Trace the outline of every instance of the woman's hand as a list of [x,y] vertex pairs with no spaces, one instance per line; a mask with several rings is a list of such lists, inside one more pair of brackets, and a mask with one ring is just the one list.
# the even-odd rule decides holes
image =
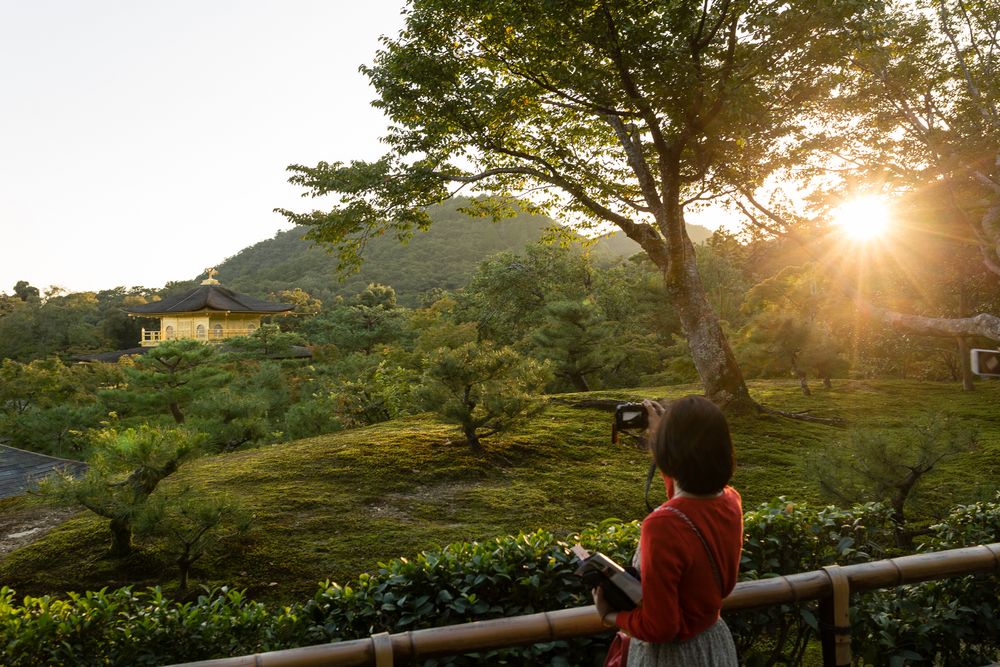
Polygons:
[[646,434],[647,438],[653,437],[657,431],[665,410],[664,406],[658,402],[647,399],[643,399],[643,404],[647,413],[647,427]]
[[595,605],[604,625],[611,627],[616,625],[615,621],[617,613],[604,598],[603,590],[598,586],[592,590],[592,595]]

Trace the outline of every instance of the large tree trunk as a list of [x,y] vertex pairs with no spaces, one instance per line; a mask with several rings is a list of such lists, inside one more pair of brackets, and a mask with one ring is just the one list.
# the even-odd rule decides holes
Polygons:
[[674,253],[675,261],[680,260],[681,264],[674,270],[663,272],[668,295],[679,317],[683,332],[687,339],[692,358],[703,384],[706,397],[727,410],[736,411],[746,410],[754,405],[737,362],[715,312],[708,301],[697,268],[694,249],[686,233],[683,233],[683,253]]
[[[682,202],[681,154],[685,148],[683,140],[673,145],[660,139],[659,169],[651,170],[643,155],[634,130],[609,115],[609,121],[619,137],[633,171],[638,179],[644,198],[656,220],[656,231],[650,226],[617,221],[618,226],[633,240],[637,242],[663,274],[668,298],[678,315],[694,364],[703,384],[705,396],[728,411],[741,411],[757,407],[750,396],[741,372],[723,331],[716,313],[709,303],[698,269],[694,247],[686,231]],[[654,171],[659,175],[659,192],[653,175]]]

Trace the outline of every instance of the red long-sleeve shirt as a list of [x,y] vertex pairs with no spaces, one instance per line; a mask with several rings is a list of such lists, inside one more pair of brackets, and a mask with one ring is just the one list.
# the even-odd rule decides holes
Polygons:
[[[640,538],[640,568],[643,597],[641,605],[634,610],[617,613],[616,624],[625,632],[643,641],[659,643],[689,639],[710,627],[719,617],[722,599],[732,591],[737,579],[743,536],[741,497],[735,489],[727,486],[719,496],[707,498],[674,497],[646,517],[642,524]],[[724,591],[719,591],[704,547],[692,529],[674,512],[661,509],[668,505],[680,510],[698,527],[709,546],[719,567]],[[667,479],[668,498],[673,496],[673,482]]]

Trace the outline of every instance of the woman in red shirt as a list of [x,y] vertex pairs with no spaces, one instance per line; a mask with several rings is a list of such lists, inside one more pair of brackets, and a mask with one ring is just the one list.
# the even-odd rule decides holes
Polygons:
[[617,627],[630,637],[627,666],[735,667],[738,663],[735,646],[728,628],[720,616],[721,602],[735,587],[741,555],[743,519],[740,494],[728,484],[734,470],[734,456],[728,425],[720,409],[704,397],[690,396],[672,402],[666,410],[657,403],[645,401],[649,419],[648,438],[653,457],[665,480],[668,500],[646,517],[642,524],[639,547],[632,564],[640,571],[643,596],[640,606],[633,610],[617,612],[608,605],[598,588],[594,592],[595,603],[605,625]]

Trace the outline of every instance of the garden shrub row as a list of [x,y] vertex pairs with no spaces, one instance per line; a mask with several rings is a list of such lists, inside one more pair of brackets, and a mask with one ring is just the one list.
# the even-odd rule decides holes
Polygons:
[[[385,630],[395,632],[589,604],[589,597],[572,573],[575,567],[567,546],[574,540],[626,562],[638,540],[639,524],[610,520],[563,541],[545,530],[475,543],[460,543],[410,559],[396,559],[346,585],[325,582],[312,599],[278,609],[247,599],[241,592],[224,588],[208,591],[194,602],[176,603],[157,589],[137,591],[129,589],[17,599],[14,590],[0,588],[0,648],[5,666],[22,667],[49,665],[156,665],[244,654],[361,637]],[[984,664],[1000,647],[1000,609],[995,578],[965,577],[858,596],[853,610],[855,650],[871,664]],[[876,504],[846,510],[809,508],[778,499],[746,514],[746,539],[741,569],[744,580],[815,569],[830,563],[850,564],[881,556],[892,538],[887,510]],[[789,605],[727,615],[746,665],[799,664],[818,626],[813,605]],[[604,651],[608,635],[475,655],[424,661],[423,665],[508,664],[589,665]],[[930,536],[923,548],[936,549],[999,541],[1000,501],[957,508]]]
[[[852,627],[855,634],[854,651],[869,663],[894,667],[906,664],[951,667],[993,664],[1000,661],[1000,577],[994,574],[945,579],[869,593],[852,599]],[[944,521],[933,527],[933,537],[923,545],[923,550],[943,550],[1000,542],[1000,494],[997,500],[960,506],[952,511]]]

